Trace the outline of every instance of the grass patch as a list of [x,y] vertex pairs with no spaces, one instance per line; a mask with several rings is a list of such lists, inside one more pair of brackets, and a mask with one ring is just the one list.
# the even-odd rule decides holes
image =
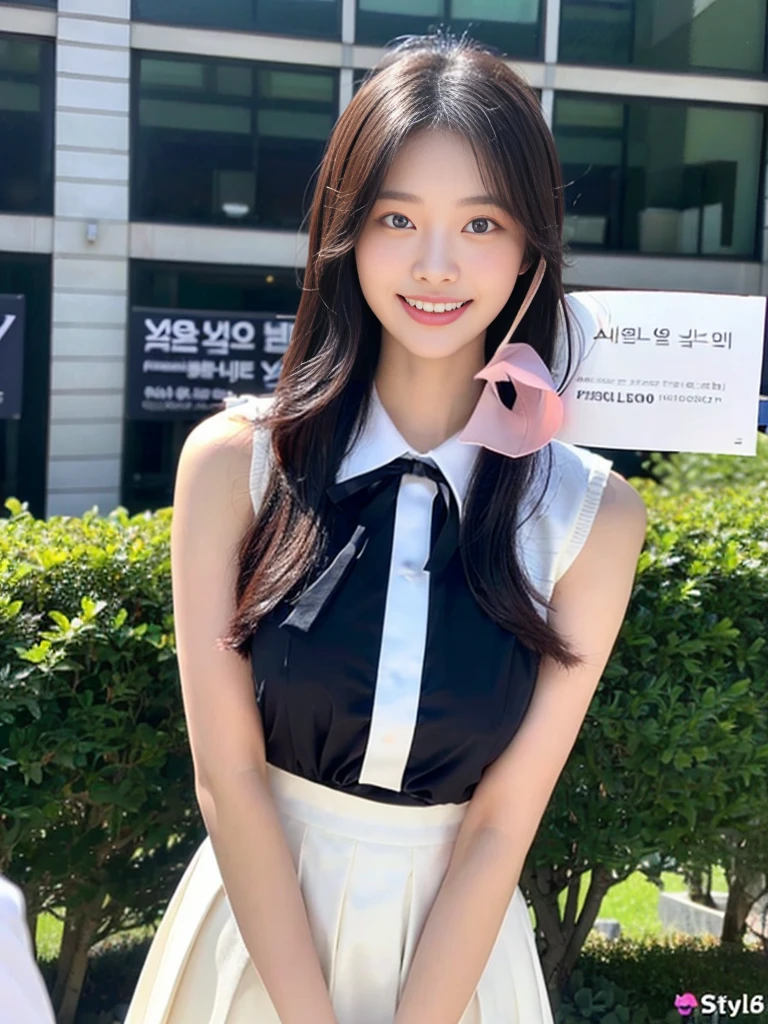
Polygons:
[[36,939],[37,956],[39,960],[47,961],[56,960],[59,955],[63,931],[63,909],[61,921],[53,913],[46,913],[40,914],[37,920]]
[[[612,887],[602,902],[598,917],[619,920],[622,935],[632,939],[661,938],[665,934],[658,917],[658,902],[660,890],[641,872],[637,871],[624,881]],[[686,892],[687,887],[682,875],[674,872],[662,872],[661,876],[664,892]],[[718,867],[713,870],[713,890],[718,891],[728,891],[724,871]],[[577,912],[581,911],[591,877],[591,872],[586,872],[581,879]],[[563,891],[558,900],[561,913],[565,911],[566,895]],[[533,910],[529,908],[532,926],[535,920]]]
[[[36,938],[37,960],[46,962],[57,961],[60,952],[63,930],[63,911],[61,921],[54,913],[46,913],[39,915],[37,923]],[[98,947],[108,948],[125,944],[131,945],[135,943],[142,942],[153,937],[155,929],[150,927],[139,927],[115,934],[102,941]]]

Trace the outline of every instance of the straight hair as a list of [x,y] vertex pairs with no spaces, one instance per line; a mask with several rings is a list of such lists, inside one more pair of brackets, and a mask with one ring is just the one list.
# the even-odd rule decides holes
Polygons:
[[[421,130],[436,129],[457,133],[470,143],[484,186],[502,199],[507,213],[525,229],[529,269],[517,278],[506,305],[486,329],[485,361],[493,355],[519,310],[541,256],[546,260],[546,273],[516,332],[515,341],[528,342],[552,371],[558,336],[567,338],[567,378],[570,371],[572,330],[563,290],[563,203],[560,167],[555,145],[534,92],[492,48],[442,30],[430,35],[405,37],[374,66],[332,130],[323,155],[308,216],[308,256],[300,303],[272,403],[253,429],[268,429],[272,456],[262,504],[239,547],[235,613],[220,644],[247,659],[258,622],[282,601],[296,598],[325,559],[332,509],[325,492],[334,482],[343,457],[358,437],[368,414],[381,343],[381,325],[362,296],[353,250],[395,155],[404,142]],[[481,448],[472,471],[460,529],[459,552],[469,589],[488,616],[534,651],[569,667],[582,661],[536,609],[534,600],[549,611],[552,605],[537,592],[523,569],[516,542],[523,504],[542,468],[545,486],[551,472],[551,448],[513,459]],[[507,383],[497,386],[500,399],[511,408],[515,390]]]

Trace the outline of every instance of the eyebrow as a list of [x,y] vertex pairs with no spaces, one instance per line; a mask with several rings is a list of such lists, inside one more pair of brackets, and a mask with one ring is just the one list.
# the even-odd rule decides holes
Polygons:
[[[504,205],[498,197],[487,194],[479,194],[481,195],[469,196],[457,201],[456,205],[459,207],[481,205],[492,205],[504,210]],[[420,197],[411,193],[394,190],[383,190],[377,195],[377,200],[390,200],[418,204],[423,205],[424,200]]]

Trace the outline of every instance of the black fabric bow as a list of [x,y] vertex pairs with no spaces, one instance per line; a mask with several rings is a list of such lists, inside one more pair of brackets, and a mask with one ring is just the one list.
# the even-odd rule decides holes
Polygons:
[[363,553],[369,535],[384,522],[388,510],[397,498],[401,477],[405,474],[428,477],[437,483],[445,514],[424,569],[431,573],[440,572],[446,567],[458,547],[460,515],[456,498],[441,471],[420,459],[401,457],[381,467],[329,487],[326,493],[331,501],[343,510],[346,502],[363,491],[371,490],[359,517],[359,522],[350,539],[321,574],[297,599],[291,612],[280,626],[291,626],[303,632],[309,631],[317,617],[340,585],[348,569]]

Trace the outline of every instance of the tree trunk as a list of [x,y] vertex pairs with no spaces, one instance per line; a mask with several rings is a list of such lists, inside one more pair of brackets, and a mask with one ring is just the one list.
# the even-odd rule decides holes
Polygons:
[[685,868],[683,871],[683,877],[688,889],[688,895],[692,902],[701,904],[705,904],[705,898],[704,889],[702,883],[702,873],[696,868]]
[[28,904],[26,910],[26,916],[27,926],[31,942],[33,955],[36,959],[37,956],[37,930],[38,914],[34,911],[30,911]]
[[715,907],[715,903],[712,895],[713,873],[713,868],[710,863],[706,871],[705,896],[708,901],[708,906]]
[[577,962],[585,941],[598,916],[603,899],[613,883],[607,870],[598,864],[592,870],[590,883],[581,912],[572,929],[568,931],[568,943],[565,955],[558,966],[557,983],[559,988],[567,981]]
[[721,944],[742,944],[746,929],[746,920],[752,906],[764,885],[763,876],[758,872],[739,866],[736,861],[733,872],[728,877],[729,885],[728,898],[725,911],[721,936]]
[[576,908],[581,875],[575,876],[568,883],[568,894],[564,916],[561,921],[557,897],[559,890],[551,884],[551,874],[545,870],[530,872],[524,870],[521,876],[521,883],[531,901],[536,915],[537,927],[545,941],[545,948],[541,956],[542,969],[554,1007],[559,1006],[559,993],[573,970],[588,934],[598,916],[602,900],[613,883],[608,872],[597,864],[592,870],[590,885],[580,914],[576,918]]
[[100,894],[94,900],[77,908],[73,911],[67,910],[62,946],[52,998],[57,1024],[74,1024],[75,1017],[88,965],[88,952],[100,922],[104,894]]
[[57,965],[56,975],[51,997],[54,1008],[60,1003],[66,984],[66,980],[70,971],[77,943],[78,923],[78,911],[70,908],[65,911],[64,925],[60,950]]

